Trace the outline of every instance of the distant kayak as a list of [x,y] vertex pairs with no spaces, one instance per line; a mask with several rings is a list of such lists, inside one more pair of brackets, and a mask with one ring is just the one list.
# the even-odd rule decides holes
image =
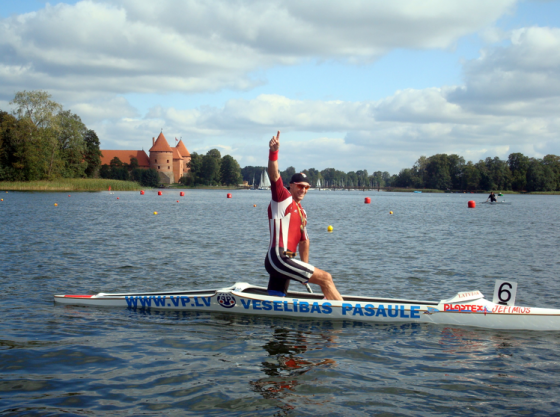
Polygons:
[[501,201],[489,202],[491,201],[485,201],[478,204],[498,205],[511,205],[511,202]]

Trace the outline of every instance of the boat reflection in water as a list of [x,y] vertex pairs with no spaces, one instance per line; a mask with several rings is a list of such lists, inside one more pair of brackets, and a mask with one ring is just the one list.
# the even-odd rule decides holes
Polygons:
[[[313,403],[314,400],[307,395],[298,395],[296,386],[311,382],[315,387],[322,382],[306,373],[319,368],[327,368],[336,367],[337,363],[333,359],[325,358],[309,358],[307,354],[313,351],[336,346],[336,336],[332,330],[325,330],[318,334],[280,327],[274,329],[273,337],[262,347],[267,351],[269,356],[266,361],[262,362],[262,370],[267,376],[256,381],[250,381],[253,391],[260,393],[266,400],[277,400],[281,402],[279,408],[285,411],[293,411],[300,396],[308,404]],[[317,401],[317,405],[322,405],[326,402],[324,397]]]

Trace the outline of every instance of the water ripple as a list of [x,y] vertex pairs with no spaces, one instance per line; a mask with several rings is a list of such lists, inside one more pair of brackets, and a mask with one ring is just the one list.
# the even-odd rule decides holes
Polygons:
[[[560,384],[553,377],[560,369],[559,352],[560,335],[552,332],[506,332],[417,324],[389,325],[179,312],[145,312],[114,309],[63,307],[52,305],[53,293],[93,293],[134,290],[143,291],[222,287],[239,280],[265,285],[268,279],[262,263],[268,242],[266,214],[269,193],[235,191],[231,200],[221,191],[190,191],[176,203],[178,191],[164,191],[164,195],[125,193],[85,193],[9,193],[0,207],[0,252],[3,275],[0,281],[0,414],[11,415],[247,415],[481,415],[548,415],[557,413]],[[495,279],[515,279],[519,284],[517,304],[560,308],[558,247],[560,239],[558,196],[508,196],[512,206],[467,208],[467,200],[486,196],[371,193],[372,205],[363,204],[364,192],[310,192],[303,203],[308,212],[312,263],[332,273],[342,293],[360,293],[391,297],[445,299],[459,290],[479,289],[491,298]],[[327,233],[327,225],[333,225],[334,233]]]

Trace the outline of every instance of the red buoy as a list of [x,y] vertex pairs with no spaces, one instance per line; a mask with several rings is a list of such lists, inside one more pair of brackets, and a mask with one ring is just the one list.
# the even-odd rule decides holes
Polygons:
[[469,201],[468,202],[468,208],[475,208],[476,206],[476,205],[475,201],[471,200]]
[[365,204],[369,204],[371,203],[371,199],[368,197],[366,197],[364,201]]
[[162,195],[162,191],[158,191],[158,195],[161,196]]
[[227,198],[232,198],[232,194],[230,193],[228,193],[227,196]]
[[185,195],[185,193],[184,192],[180,192],[180,195],[181,197]]
[[141,190],[140,193],[140,195],[144,195],[145,194],[144,190]]

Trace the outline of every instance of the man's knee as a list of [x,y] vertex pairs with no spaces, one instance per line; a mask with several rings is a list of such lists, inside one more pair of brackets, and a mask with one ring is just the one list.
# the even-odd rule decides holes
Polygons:
[[316,268],[315,272],[311,278],[310,281],[311,283],[324,284],[330,284],[333,282],[331,274],[325,271]]

